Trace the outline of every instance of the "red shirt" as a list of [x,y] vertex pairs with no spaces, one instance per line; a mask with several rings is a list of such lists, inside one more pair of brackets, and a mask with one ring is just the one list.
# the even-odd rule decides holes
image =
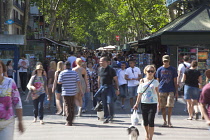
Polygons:
[[203,104],[207,104],[208,105],[207,112],[210,119],[210,83],[209,83],[207,84],[203,87],[203,88],[201,93],[199,102]]

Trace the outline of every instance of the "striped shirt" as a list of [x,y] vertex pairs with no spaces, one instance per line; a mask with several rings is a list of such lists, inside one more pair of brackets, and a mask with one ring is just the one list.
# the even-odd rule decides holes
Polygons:
[[62,83],[62,96],[73,96],[77,94],[77,81],[80,81],[79,76],[77,73],[78,72],[73,71],[69,69],[67,69],[63,71],[59,74],[58,81],[58,83]]

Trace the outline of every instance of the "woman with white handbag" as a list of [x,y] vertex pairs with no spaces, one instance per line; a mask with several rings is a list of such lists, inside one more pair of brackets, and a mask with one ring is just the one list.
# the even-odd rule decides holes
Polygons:
[[143,122],[144,122],[143,124],[145,129],[146,135],[146,140],[152,140],[152,139],[154,132],[154,123],[155,115],[157,111],[157,107],[161,106],[160,105],[160,103],[158,91],[159,82],[153,78],[156,70],[154,66],[152,65],[148,65],[144,68],[144,72],[146,75],[146,77],[141,79],[140,82],[139,86],[137,91],[138,95],[136,103],[133,107],[133,109],[137,110],[139,102],[141,101],[141,106]]

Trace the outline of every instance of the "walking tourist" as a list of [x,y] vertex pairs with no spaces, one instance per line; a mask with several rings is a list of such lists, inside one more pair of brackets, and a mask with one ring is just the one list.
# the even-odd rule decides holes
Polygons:
[[13,78],[13,73],[16,72],[13,67],[13,63],[12,60],[11,60],[7,61],[6,67],[7,69],[7,75],[9,78]]
[[6,77],[2,76],[4,75],[2,74],[6,72],[6,68],[5,64],[1,61],[0,62],[0,104],[0,139],[5,140],[13,140],[14,131],[15,117],[14,113],[16,112],[16,114],[18,122],[18,129],[22,134],[24,131],[22,120],[22,104],[19,92],[17,87],[16,84],[13,79]]
[[137,95],[137,90],[139,83],[139,81],[141,77],[141,72],[139,68],[137,67],[135,67],[135,60],[131,59],[130,61],[129,59],[129,65],[130,67],[126,69],[125,76],[125,78],[128,82],[128,95],[130,99],[131,112],[133,112],[134,99],[136,99]]
[[67,60],[68,61],[70,62],[71,66],[72,69],[73,67],[73,63],[76,59],[77,57],[74,56],[74,52],[72,51],[71,50],[70,55]]
[[[156,76],[158,81],[160,82],[159,87],[160,104],[161,108],[162,115],[164,122],[162,126],[164,127],[169,126],[169,127],[173,127],[171,120],[172,110],[174,106],[174,100],[175,94],[177,98],[178,96],[177,81],[177,77],[178,75],[176,69],[168,64],[170,63],[170,59],[169,55],[164,55],[162,58],[163,66],[159,67],[157,70]],[[168,122],[167,124],[166,117],[166,108],[168,108]]]
[[120,97],[122,102],[121,107],[123,110],[125,107],[124,103],[125,105],[125,99],[127,95],[127,80],[125,80],[126,65],[125,61],[124,63],[123,61],[121,64],[121,70],[120,68],[117,72],[117,74],[119,85],[120,96],[119,94]]
[[154,132],[154,124],[155,114],[157,111],[157,106],[158,108],[160,107],[160,103],[158,89],[159,83],[158,81],[154,79],[154,76],[156,69],[153,65],[147,65],[144,69],[144,74],[146,74],[146,77],[140,80],[140,83],[138,89],[138,95],[136,103],[133,108],[136,109],[138,109],[138,105],[141,100],[141,107],[143,122],[145,130],[146,136],[146,140],[152,140],[152,139]]
[[[70,62],[66,61],[65,63],[65,67],[66,69],[61,72],[60,73],[58,79],[58,84],[62,84],[62,95],[64,98],[65,105],[66,119],[66,126],[72,126],[73,121],[74,117],[74,105],[75,103],[74,98],[76,94],[79,94],[79,96],[83,96],[82,89],[80,82],[79,76],[77,72],[71,70],[71,66]],[[78,91],[77,89],[78,87]]]
[[[85,113],[87,110],[88,105],[90,98],[90,90],[86,90],[86,92],[85,92],[83,97],[82,100],[83,100],[82,107],[82,113]],[[89,79],[90,81],[90,76],[88,70],[87,69],[87,65],[85,61],[84,63],[83,61],[82,66],[86,71],[87,75],[87,79],[88,83],[87,84],[87,88],[90,89],[90,83]]]
[[52,90],[54,79],[56,68],[56,62],[55,61],[51,61],[50,64],[49,69],[47,75],[48,82],[46,83],[48,83],[48,87],[49,99],[49,103],[47,105],[47,109],[50,109],[51,103],[53,96]]
[[64,103],[62,108],[61,102],[61,98],[62,88],[61,89],[62,85],[63,84],[57,84],[59,74],[64,70],[64,65],[62,61],[59,61],[57,64],[57,69],[55,73],[53,85],[52,89],[52,93],[55,93],[56,100],[56,104],[57,110],[56,114],[59,115],[63,112],[63,115],[65,115],[65,110],[63,109],[64,107]]
[[24,53],[23,55],[22,53],[21,58],[18,63],[19,71],[20,82],[21,82],[22,93],[25,94],[27,82],[28,78],[27,80],[27,70],[29,65],[29,61],[26,59],[26,55]]
[[178,82],[177,83],[179,87],[179,89],[183,88],[184,84],[185,83],[181,82],[183,76],[185,71],[185,69],[190,68],[190,62],[189,64],[190,59],[189,56],[185,55],[184,57],[183,55],[183,60],[184,62],[179,64],[178,69],[178,75],[177,80]]
[[199,116],[198,107],[198,102],[200,95],[200,91],[199,86],[201,89],[202,81],[202,77],[200,71],[197,70],[198,62],[195,60],[194,59],[191,63],[191,67],[190,68],[185,70],[182,80],[182,82],[185,82],[184,91],[184,98],[187,102],[187,108],[189,116],[190,117],[186,120],[192,120],[193,118],[193,114],[195,111],[195,119],[197,120]]
[[45,96],[46,93],[48,98],[49,94],[48,96],[47,79],[44,75],[43,72],[44,70],[42,65],[37,65],[36,68],[35,75],[33,75],[30,79],[28,84],[27,87],[32,93],[31,94],[35,96],[33,100],[34,110],[33,109],[34,117],[34,121],[32,122],[36,123],[39,114],[40,124],[44,124],[43,117],[44,119],[44,112],[43,114],[44,107],[43,107]]
[[[114,110],[114,96],[115,98],[117,94],[118,96],[119,94],[119,90],[118,81],[115,70],[108,65],[108,59],[106,57],[102,57],[101,59],[100,57],[100,64],[101,68],[99,68],[98,79],[98,85],[100,88],[104,88],[103,93],[101,93],[101,97],[104,109],[104,123],[108,123],[108,122],[113,120]],[[114,88],[113,83],[113,79],[115,83],[115,89]],[[116,95],[115,94],[115,90],[116,88]]]
[[[90,61],[87,65],[87,72],[89,76],[90,93],[91,92],[93,96],[93,98],[98,89],[98,76],[97,69],[96,71],[93,67],[93,63],[91,62]],[[96,99],[94,97],[93,100],[93,106],[92,110],[94,109],[97,103]]]
[[[199,103],[200,101],[201,111],[205,119],[208,126],[210,126],[210,83],[206,84],[203,88],[201,93]],[[206,70],[205,75],[206,73],[207,78],[210,79],[210,70]],[[206,107],[207,105],[207,109]]]
[[[82,98],[84,94],[85,93],[89,92],[88,85],[89,84],[88,81],[86,69],[83,68],[82,65],[83,62],[81,58],[77,58],[76,61],[76,65],[78,65],[74,68],[72,70],[77,72],[79,76],[80,82],[82,88],[82,92],[79,92],[79,88],[77,88],[78,95],[77,93],[75,97],[75,102],[78,107],[78,112],[77,116],[81,116],[82,110],[82,105],[83,101]],[[78,93],[83,93],[83,95],[82,95]]]

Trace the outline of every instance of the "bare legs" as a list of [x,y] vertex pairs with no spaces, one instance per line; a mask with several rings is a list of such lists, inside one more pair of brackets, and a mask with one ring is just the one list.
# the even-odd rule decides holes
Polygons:
[[135,99],[131,98],[130,99],[130,103],[131,109],[133,107],[133,103],[134,101],[133,100]]
[[62,107],[60,99],[61,101],[61,93],[57,93],[55,94],[56,98],[56,102],[57,112],[56,114],[61,114],[62,112]]
[[144,126],[145,130],[146,138],[148,140],[152,140],[154,132],[154,127]]
[[78,112],[77,116],[81,116],[82,106],[83,101],[82,98],[81,94],[77,93],[75,97],[75,103],[78,108]]
[[[172,107],[168,107],[168,126],[171,127],[172,127],[171,120],[172,110],[173,108]],[[166,126],[167,125],[166,116],[166,108],[162,108],[161,110],[163,119],[164,121],[164,125],[162,126]]]
[[187,105],[189,117],[188,120],[191,120],[193,117],[193,113],[195,110],[195,114],[199,113],[198,112],[198,101],[197,100],[193,100],[189,99],[188,101],[187,99]]

